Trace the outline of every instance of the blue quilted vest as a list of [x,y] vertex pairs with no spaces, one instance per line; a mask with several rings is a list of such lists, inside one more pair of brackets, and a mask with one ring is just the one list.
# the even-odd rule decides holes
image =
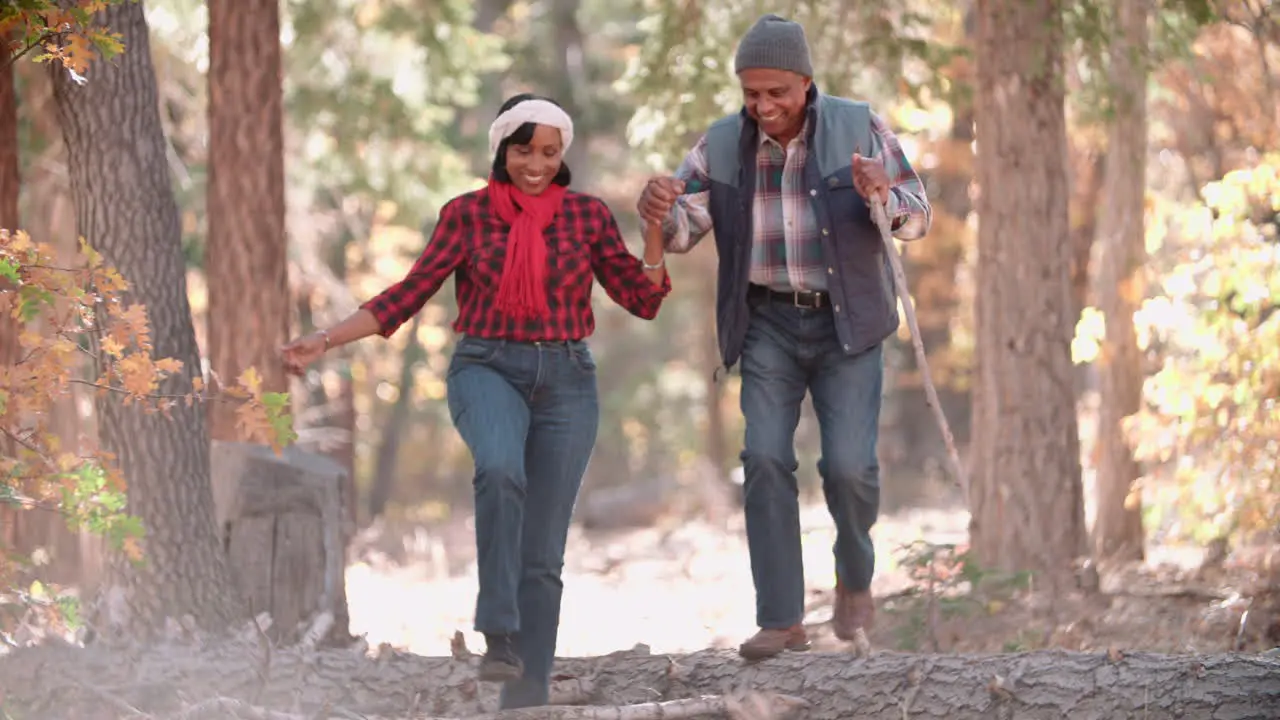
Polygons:
[[[852,156],[856,151],[867,157],[873,151],[868,104],[819,93],[813,85],[807,107],[808,158],[804,170],[804,180],[821,234],[822,252],[828,275],[828,288],[840,344],[847,354],[857,354],[875,346],[897,330],[899,322],[893,276],[878,230],[871,219],[868,204],[855,190],[852,179]],[[739,361],[749,320],[748,293],[752,234],[752,204],[756,183],[757,124],[742,111],[713,122],[707,133],[710,186],[709,203],[719,261],[717,296],[717,332],[722,361],[727,369]]]

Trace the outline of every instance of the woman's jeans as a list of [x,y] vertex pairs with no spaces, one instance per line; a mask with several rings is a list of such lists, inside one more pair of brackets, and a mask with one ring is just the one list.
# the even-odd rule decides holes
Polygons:
[[580,341],[527,343],[464,336],[457,344],[447,376],[447,399],[453,423],[471,452],[475,466],[474,491],[479,583],[475,622],[477,633],[510,633],[524,665],[524,678],[503,684],[501,708],[546,705],[557,638],[562,592],[561,574],[568,530],[576,498],[596,438],[599,414],[594,360],[587,346]]

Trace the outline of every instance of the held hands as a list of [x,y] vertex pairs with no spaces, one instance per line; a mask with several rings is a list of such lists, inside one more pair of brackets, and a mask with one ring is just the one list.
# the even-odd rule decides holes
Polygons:
[[852,157],[852,172],[855,189],[863,198],[869,200],[875,198],[883,205],[887,206],[889,195],[890,182],[886,171],[883,165],[878,159],[864,157],[856,152]]
[[280,353],[285,369],[291,374],[301,376],[304,372],[306,367],[318,359],[326,352],[328,343],[323,333],[316,332],[293,340],[280,349]]
[[654,176],[648,180],[637,204],[637,209],[641,217],[647,224],[660,226],[669,213],[677,198],[684,190],[684,182],[670,176]]

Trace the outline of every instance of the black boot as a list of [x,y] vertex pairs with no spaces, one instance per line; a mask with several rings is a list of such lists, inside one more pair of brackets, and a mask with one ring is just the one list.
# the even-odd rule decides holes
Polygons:
[[507,634],[493,634],[485,633],[487,647],[479,668],[479,677],[480,681],[499,682],[518,679],[523,676],[523,664],[516,652],[511,636]]

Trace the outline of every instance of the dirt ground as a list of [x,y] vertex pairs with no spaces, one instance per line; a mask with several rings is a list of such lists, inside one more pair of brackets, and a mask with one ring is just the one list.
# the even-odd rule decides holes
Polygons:
[[[1052,647],[1078,650],[1229,651],[1257,652],[1280,645],[1280,612],[1259,578],[1230,559],[1203,571],[1204,550],[1183,547],[1152,547],[1146,563],[1105,573],[1095,582],[1087,571],[1073,588],[1036,588],[1024,578],[977,577],[974,570],[937,581],[934,594],[911,577],[911,564],[900,549],[912,543],[963,544],[968,514],[962,510],[914,510],[882,518],[873,532],[877,547],[877,572],[873,587],[879,611],[870,637],[873,647],[916,652],[1005,652]],[[600,655],[644,644],[657,654],[733,647],[754,631],[754,602],[745,541],[739,517],[723,528],[700,522],[600,536],[573,529],[564,575],[565,590],[558,652],[563,656]],[[462,630],[470,648],[483,647],[471,625],[476,580],[469,524],[460,524],[444,532],[419,527],[373,530],[358,542],[357,558],[346,571],[352,633],[366,634],[368,641],[427,655],[447,654],[454,631]],[[809,605],[806,621],[816,649],[834,649],[842,645],[830,632],[833,571],[831,522],[823,506],[813,506],[803,511],[802,526]]]

